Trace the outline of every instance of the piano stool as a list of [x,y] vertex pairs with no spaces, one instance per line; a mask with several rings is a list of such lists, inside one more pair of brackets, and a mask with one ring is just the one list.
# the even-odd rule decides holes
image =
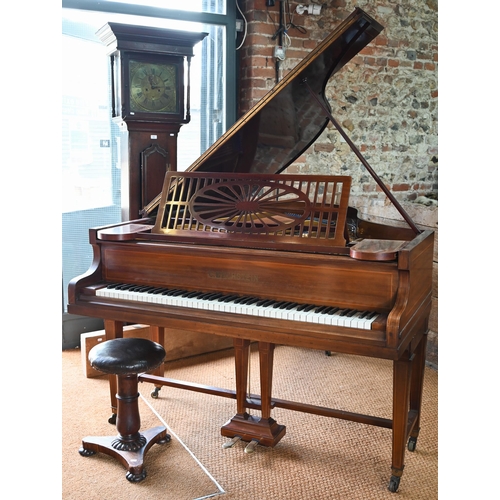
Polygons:
[[117,406],[116,427],[118,431],[118,436],[85,437],[82,441],[82,446],[79,450],[80,455],[87,457],[99,452],[106,454],[115,458],[128,469],[126,477],[130,482],[141,482],[146,476],[146,471],[144,467],[144,455],[154,443],[163,444],[170,441],[170,437],[163,426],[158,426],[140,433],[140,418],[138,404],[138,375],[155,369],[164,361],[166,354],[164,348],[159,344],[150,340],[141,338],[116,338],[98,344],[89,351],[89,360],[92,367],[100,371],[117,377]]

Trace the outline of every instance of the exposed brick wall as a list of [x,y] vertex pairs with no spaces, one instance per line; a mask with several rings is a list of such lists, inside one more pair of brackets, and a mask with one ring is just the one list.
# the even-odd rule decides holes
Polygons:
[[[278,28],[280,1],[275,0],[275,6],[266,8],[264,0],[238,0],[248,23],[246,40],[240,50],[240,115],[249,110],[288,72],[358,6],[385,27],[383,32],[330,80],[325,90],[333,114],[379,176],[419,226],[437,230],[438,157],[437,60],[438,47],[437,0],[327,0],[289,1],[293,24],[306,30],[291,27],[288,32],[290,45],[277,73],[274,49],[279,39],[273,36]],[[349,175],[353,178],[350,203],[365,215],[390,220],[401,219],[389,201],[331,124],[310,148],[288,168],[288,173],[300,173]],[[437,367],[437,249],[436,245],[434,300],[428,360]],[[316,4],[322,6],[320,15],[296,14],[296,6]],[[422,202],[433,206],[422,206]]]
[[[328,0],[321,2],[289,2],[294,24],[305,28],[306,34],[293,27],[289,30],[290,44],[286,52],[286,59],[279,66],[279,79],[299,62],[357,6],[362,8],[385,27],[384,31],[329,82],[325,91],[334,115],[374,169],[400,201],[414,201],[422,194],[437,199],[437,4],[436,0],[371,1]],[[278,27],[280,1],[276,0],[274,7],[265,8],[265,0],[247,0],[241,3],[248,23],[248,34],[240,53],[240,114],[246,112],[276,84],[274,49],[279,39],[272,39]],[[330,126],[307,152],[290,168],[291,172],[348,174],[353,177],[353,196],[362,195],[366,198],[384,199],[383,193],[370,178],[339,134]],[[319,16],[295,13],[296,5],[319,4],[323,6]]]

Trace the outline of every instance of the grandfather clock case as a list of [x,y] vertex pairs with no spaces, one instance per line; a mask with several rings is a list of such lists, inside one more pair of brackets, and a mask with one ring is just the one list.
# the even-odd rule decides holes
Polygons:
[[98,37],[108,48],[111,78],[111,99],[112,119],[120,129],[118,150],[121,173],[121,196],[122,220],[133,220],[141,217],[145,208],[162,191],[163,181],[167,170],[177,170],[177,138],[181,126],[190,122],[190,65],[194,46],[206,37],[208,33],[198,33],[114,23],[108,23],[97,32]]

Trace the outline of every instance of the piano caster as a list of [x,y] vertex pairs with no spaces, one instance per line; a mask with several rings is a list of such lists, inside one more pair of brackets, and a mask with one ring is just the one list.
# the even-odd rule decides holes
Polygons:
[[239,436],[234,436],[233,438],[222,445],[223,450],[224,449],[227,449],[232,447],[242,438]]
[[257,440],[253,439],[252,441],[248,443],[248,444],[245,448],[244,452],[248,454],[253,453],[259,443]]
[[155,387],[153,391],[151,393],[151,397],[155,399],[158,399],[159,395],[159,390],[160,392],[161,387]]
[[114,413],[109,417],[108,422],[109,423],[113,425],[116,425],[116,421],[117,417],[116,413]]
[[397,492],[397,491],[399,487],[401,477],[399,476],[392,475],[388,486],[388,490],[393,493]]
[[408,451],[413,452],[414,452],[416,448],[417,438],[418,437],[410,437],[408,443],[407,447]]

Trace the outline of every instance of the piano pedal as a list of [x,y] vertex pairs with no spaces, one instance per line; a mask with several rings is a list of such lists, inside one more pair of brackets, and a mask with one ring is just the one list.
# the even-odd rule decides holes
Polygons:
[[253,440],[249,442],[244,451],[248,454],[254,452],[256,448],[259,443],[258,440],[253,439]]
[[225,449],[233,447],[241,438],[240,436],[235,436],[229,441],[228,441],[222,445],[222,448]]

